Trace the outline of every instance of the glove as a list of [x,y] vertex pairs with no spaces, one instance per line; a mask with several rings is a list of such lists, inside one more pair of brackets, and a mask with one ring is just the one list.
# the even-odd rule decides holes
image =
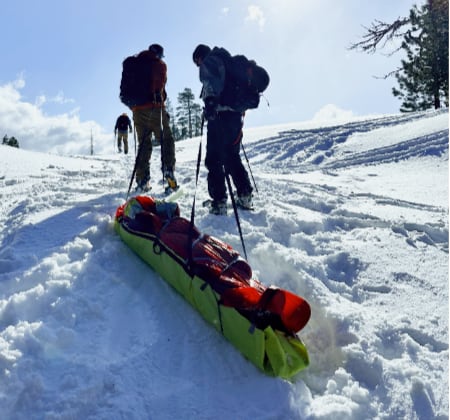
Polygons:
[[213,97],[209,97],[204,100],[205,104],[205,106],[203,112],[204,117],[207,121],[211,121],[215,119],[217,115],[217,110],[218,102],[217,98]]

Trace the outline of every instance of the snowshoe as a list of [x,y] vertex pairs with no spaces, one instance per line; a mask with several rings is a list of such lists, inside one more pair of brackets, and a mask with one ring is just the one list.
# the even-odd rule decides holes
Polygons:
[[208,208],[210,214],[219,215],[227,215],[227,201],[225,200],[219,200],[219,201],[208,199],[210,200],[207,200],[202,203],[204,207]]
[[164,191],[166,195],[169,195],[179,190],[179,185],[177,185],[174,187],[173,187],[170,185],[168,185],[169,186],[165,187],[165,189]]
[[146,183],[142,183],[138,184],[135,190],[135,193],[138,194],[143,194],[149,192],[151,189],[152,188],[149,182],[144,182]]
[[177,181],[172,170],[166,170],[164,173],[164,177],[167,181],[168,185],[169,186],[165,189],[169,188],[174,191],[176,191],[177,188],[178,190],[178,186]]
[[249,194],[235,197],[236,206],[241,209],[246,210],[254,210],[252,198],[252,194],[251,193]]

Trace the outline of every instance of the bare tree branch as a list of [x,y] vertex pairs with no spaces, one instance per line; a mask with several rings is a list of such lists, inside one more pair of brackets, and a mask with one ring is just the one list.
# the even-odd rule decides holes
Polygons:
[[372,76],[376,79],[382,79],[384,80],[389,78],[390,77],[394,76],[399,72],[402,70],[399,66],[397,69],[392,71],[388,73],[383,76]]
[[363,27],[367,32],[362,38],[362,40],[349,46],[350,50],[354,49],[362,51],[362,52],[375,53],[378,47],[384,48],[388,42],[393,40],[394,38],[403,37],[407,32],[406,30],[402,31],[399,30],[410,22],[410,18],[402,18],[398,17],[394,22],[390,24],[377,20],[372,23],[370,27]]

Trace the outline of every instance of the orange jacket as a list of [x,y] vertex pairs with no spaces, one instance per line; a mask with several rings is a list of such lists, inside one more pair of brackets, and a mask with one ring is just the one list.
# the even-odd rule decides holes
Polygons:
[[[150,85],[150,90],[151,94],[154,98],[154,100],[145,104],[136,106],[132,108],[133,111],[138,109],[155,108],[159,108],[164,107],[164,102],[166,98],[165,86],[167,81],[167,67],[164,61],[156,57],[156,56],[153,52],[148,50],[145,50],[138,54],[141,55],[147,55],[151,58],[152,68],[151,75],[152,73],[152,79]],[[162,100],[158,100],[159,97]]]

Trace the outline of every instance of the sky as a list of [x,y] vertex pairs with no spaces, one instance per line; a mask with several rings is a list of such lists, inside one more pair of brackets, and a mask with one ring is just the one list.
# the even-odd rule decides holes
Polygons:
[[[79,419],[287,420],[448,419],[449,408],[448,157],[448,110],[382,117],[375,119],[344,120],[342,124],[292,123],[273,128],[248,128],[246,150],[258,190],[254,197],[255,211],[238,213],[251,271],[264,286],[275,285],[305,298],[313,310],[308,324],[297,334],[308,350],[310,365],[288,381],[266,375],[251,363],[121,240],[113,227],[115,210],[124,203],[134,155],[62,156],[0,145],[0,408],[4,420]],[[205,167],[201,166],[198,187],[194,185],[199,138],[177,142],[180,189],[177,199],[182,217],[190,218],[194,190],[197,198],[195,224],[201,232],[221,239],[243,255],[234,213],[230,208],[227,216],[213,216],[199,204],[208,197]],[[155,183],[151,194],[162,199],[163,185]],[[153,162],[159,162],[159,148],[155,148]]]
[[218,2],[195,0],[186,3],[170,0],[156,4],[145,0],[123,2],[104,0],[43,0],[39,2],[19,0],[2,4],[2,36],[0,40],[2,63],[0,67],[0,135],[15,136],[26,149],[68,153],[88,153],[91,131],[99,154],[111,150],[113,142],[112,135],[116,119],[123,111],[130,113],[118,98],[122,60],[156,42],[164,47],[168,73],[167,90],[172,103],[176,104],[177,95],[189,86],[197,97],[201,89],[197,69],[192,62],[192,52],[199,43],[226,47],[232,54],[245,54],[267,69],[272,79],[259,109],[247,112],[245,125],[250,127],[308,120],[325,115],[330,118],[341,113],[359,115],[397,113],[401,102],[390,94],[396,83],[394,79],[376,79],[399,67],[400,55],[389,57],[381,53],[373,55],[347,50],[351,43],[358,41],[365,32],[364,28],[376,19],[388,22],[407,15],[413,4],[421,3],[411,0],[381,1],[331,0],[271,0],[251,1],[233,0]]

